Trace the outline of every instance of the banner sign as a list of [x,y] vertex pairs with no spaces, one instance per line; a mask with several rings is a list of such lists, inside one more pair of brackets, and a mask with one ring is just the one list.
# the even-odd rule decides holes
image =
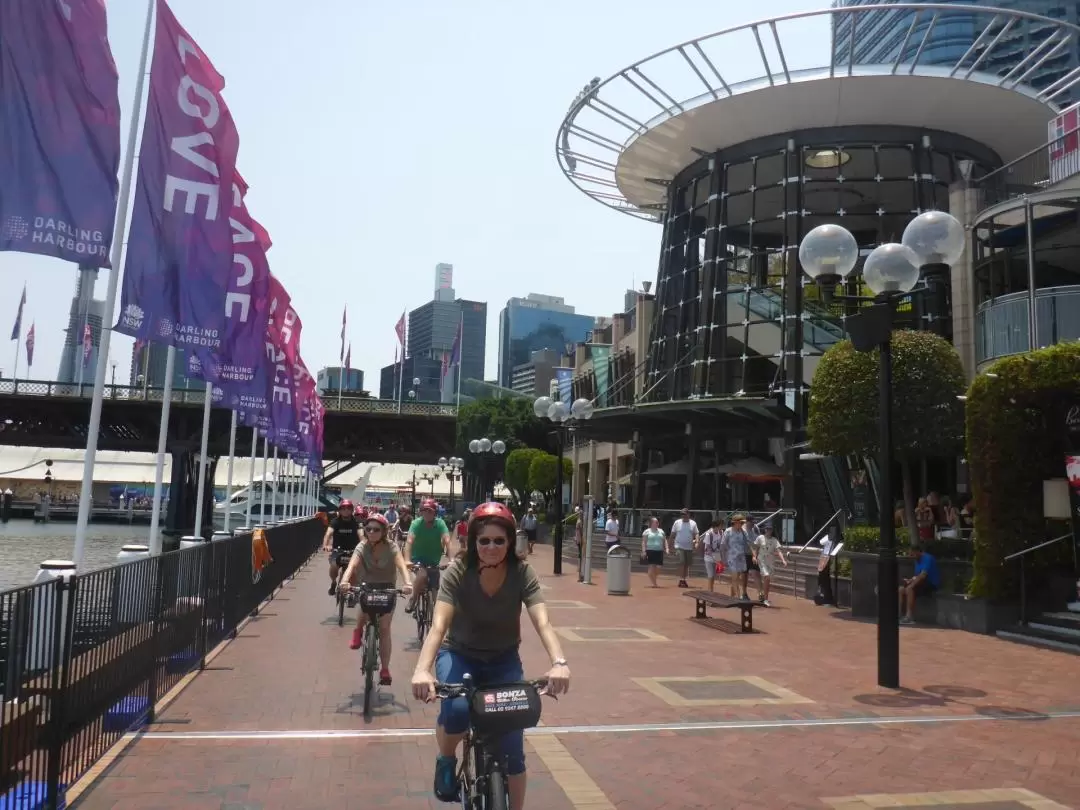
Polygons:
[[568,409],[572,403],[572,384],[573,368],[555,367],[554,372],[559,394],[559,398]]
[[118,96],[118,74],[108,43],[104,0],[4,0],[0,5],[0,173],[0,250],[47,255],[87,266],[108,267],[117,198],[120,155],[120,106]]
[[248,279],[234,280],[236,262],[231,218],[238,140],[237,130],[223,98],[224,79],[174,17],[165,0],[158,0],[156,36],[131,227],[129,235],[117,331],[135,338],[169,344],[178,348],[230,352],[230,347],[221,348],[230,310],[243,319],[242,303],[236,300],[236,287],[251,284]]
[[[1080,402],[1072,405],[1067,409],[1064,422],[1065,440],[1065,454],[1066,477],[1068,482],[1072,530],[1075,552],[1080,560]],[[1078,585],[1078,596],[1076,600],[1080,601],[1080,585]]]
[[597,405],[602,408],[608,406],[608,401],[610,374],[610,355],[611,347],[607,345],[591,345],[590,349],[597,390]]

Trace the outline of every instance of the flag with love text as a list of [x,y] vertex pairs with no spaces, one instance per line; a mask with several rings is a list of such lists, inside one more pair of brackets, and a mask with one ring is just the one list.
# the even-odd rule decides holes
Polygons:
[[201,49],[177,21],[165,0],[157,0],[156,35],[139,165],[126,258],[117,331],[141,339],[172,345],[187,350],[231,351],[221,343],[228,332],[230,312],[239,319],[256,317],[249,305],[245,313],[241,296],[252,293],[244,264],[235,260],[232,223],[238,132],[222,95],[224,80]]

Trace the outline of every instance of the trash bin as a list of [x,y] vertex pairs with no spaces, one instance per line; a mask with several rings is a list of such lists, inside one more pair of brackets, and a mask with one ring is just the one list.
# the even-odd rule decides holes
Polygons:
[[519,529],[516,535],[516,546],[515,551],[518,558],[523,560],[527,558],[528,554],[528,537],[525,531]]
[[615,544],[607,551],[607,566],[606,571],[607,591],[608,595],[629,595],[630,591],[631,559],[631,553],[626,547],[620,544]]

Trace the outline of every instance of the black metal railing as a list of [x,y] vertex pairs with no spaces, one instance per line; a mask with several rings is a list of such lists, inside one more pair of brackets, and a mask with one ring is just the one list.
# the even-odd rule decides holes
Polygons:
[[227,637],[309,559],[320,544],[325,525],[318,519],[304,519],[265,530],[271,562],[259,571],[255,570],[256,542],[250,533],[78,575],[67,576],[0,593],[0,806],[57,808],[64,806],[65,791],[126,733],[154,721],[154,705],[188,673],[205,666],[205,653]]
[[1028,600],[1027,585],[1027,569],[1028,555],[1055,545],[1065,540],[1072,538],[1073,534],[1069,532],[1060,536],[1021,550],[1003,558],[1002,565],[1010,563],[1014,560],[1019,560],[1020,571],[1019,576],[1020,593],[1019,616],[1020,625],[1027,625]]
[[998,169],[972,181],[972,185],[983,190],[983,207],[989,207],[1008,200],[1017,198],[1044,190],[1056,183],[1080,172],[1080,130],[1073,130],[1038,147]]

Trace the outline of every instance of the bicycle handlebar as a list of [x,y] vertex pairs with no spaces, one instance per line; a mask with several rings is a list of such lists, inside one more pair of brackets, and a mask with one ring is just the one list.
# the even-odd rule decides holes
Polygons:
[[420,568],[444,570],[452,563],[442,563],[435,565],[431,565],[414,562],[411,562],[407,564],[408,569],[412,571],[418,571]]
[[[470,690],[474,691],[483,688],[494,688],[499,685],[476,686],[459,683],[451,683],[435,682],[436,698],[445,699],[451,699],[466,696]],[[549,695],[544,691],[550,682],[546,677],[524,681],[543,695],[555,698],[555,695]]]
[[400,588],[394,588],[371,585],[367,583],[361,583],[354,585],[342,585],[342,589],[356,594],[375,591],[393,591],[399,595],[406,596],[411,595]]

